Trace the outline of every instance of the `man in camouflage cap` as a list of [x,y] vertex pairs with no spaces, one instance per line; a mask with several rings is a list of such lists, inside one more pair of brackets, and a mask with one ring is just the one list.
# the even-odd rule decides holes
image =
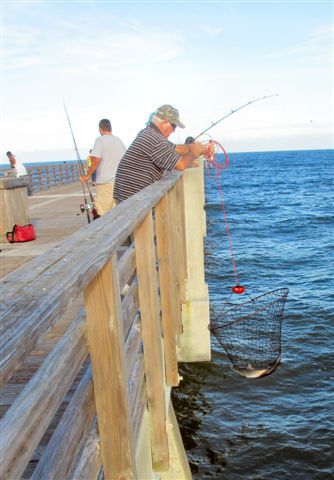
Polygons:
[[154,115],[163,120],[167,120],[168,121],[172,124],[178,126],[176,127],[185,128],[185,126],[179,119],[179,114],[178,110],[170,105],[165,104],[159,107],[153,114]]
[[174,132],[177,127],[186,128],[179,118],[179,111],[171,105],[165,104],[155,110],[150,116],[146,127],[140,131],[122,158],[117,169],[115,180],[114,197],[117,203],[126,199],[160,179],[165,171],[170,171],[174,169],[181,170],[197,165],[196,158],[205,153],[210,146],[205,146],[198,142],[188,145],[176,145],[169,141],[168,137]]

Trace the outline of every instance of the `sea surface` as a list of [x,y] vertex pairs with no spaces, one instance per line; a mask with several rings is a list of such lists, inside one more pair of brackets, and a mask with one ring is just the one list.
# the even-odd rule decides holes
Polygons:
[[[241,376],[233,368],[223,349],[213,341],[212,362],[182,364],[180,373],[184,378],[179,388],[174,389],[173,400],[194,479],[212,478],[226,480],[334,480],[334,286],[333,275],[334,253],[334,219],[333,196],[334,150],[309,150],[230,154],[230,167],[222,172],[220,178],[239,280],[252,298],[278,288],[289,287],[282,328],[282,362],[275,372],[264,378],[248,379]],[[212,173],[206,176],[206,199],[207,235],[205,242],[206,281],[209,285],[211,318],[219,317],[235,283],[231,257],[216,179]]]

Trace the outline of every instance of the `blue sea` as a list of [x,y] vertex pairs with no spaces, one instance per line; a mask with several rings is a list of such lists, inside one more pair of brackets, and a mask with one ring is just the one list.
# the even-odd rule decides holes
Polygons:
[[[282,325],[282,362],[275,372],[264,378],[248,379],[241,376],[234,370],[224,351],[217,343],[213,342],[212,363],[181,364],[181,374],[184,379],[173,395],[173,402],[175,406],[194,479],[212,478],[226,480],[334,480],[334,289],[333,274],[334,252],[334,220],[333,197],[334,151],[331,150],[230,153],[230,167],[222,172],[220,177],[239,280],[252,298],[278,288],[289,287],[289,292]],[[206,175],[206,199],[207,235],[205,242],[206,281],[209,285],[211,318],[219,316],[235,282],[230,252],[216,178]]]

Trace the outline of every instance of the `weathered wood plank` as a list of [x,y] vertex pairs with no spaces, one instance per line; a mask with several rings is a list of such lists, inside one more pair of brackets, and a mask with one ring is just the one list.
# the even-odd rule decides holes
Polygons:
[[185,223],[185,213],[184,192],[184,188],[183,177],[181,177],[174,187],[175,189],[176,200],[177,210],[176,226],[177,230],[180,255],[180,290],[181,302],[184,303],[186,302],[186,292],[187,266],[186,234]]
[[145,377],[144,375],[140,378],[140,382],[138,385],[137,393],[131,418],[132,422],[133,433],[135,446],[138,446],[138,438],[143,417],[144,413],[147,408],[146,386],[145,381]]
[[150,417],[150,424],[152,455],[153,468],[158,471],[168,470],[169,462],[168,443],[166,429],[165,386],[165,378],[160,319],[160,307],[157,277],[152,213],[150,212],[145,219],[134,232],[139,295],[140,303],[142,335],[144,347],[144,353],[148,409]]
[[103,462],[105,477],[109,479],[124,478],[130,479],[135,477],[135,468],[130,423],[128,388],[125,359],[123,333],[121,317],[121,306],[116,254],[114,254],[85,289],[84,294],[86,309],[87,333],[92,364],[96,406],[101,446],[101,454]]
[[30,480],[56,480],[68,478],[69,473],[74,462],[81,443],[96,412],[94,400],[94,391],[90,366],[84,375],[50,441],[39,462]]
[[176,331],[178,334],[182,334],[182,312],[181,291],[180,286],[181,282],[180,273],[180,257],[179,253],[181,247],[178,242],[178,236],[176,223],[175,219],[177,218],[177,209],[175,191],[173,187],[168,193],[169,215],[170,219],[169,221],[170,227],[169,232],[170,236],[171,248],[170,254],[171,258],[172,270],[173,285],[172,287],[174,291],[176,306],[176,314],[175,319]]
[[130,375],[139,352],[142,350],[142,340],[140,330],[140,320],[139,314],[133,323],[132,327],[126,339],[125,346],[125,352],[127,369],[128,375]]
[[84,312],[82,311],[83,299],[81,297],[67,309],[66,314],[62,316],[60,320],[42,337],[38,341],[34,349],[24,360],[20,367],[15,372],[11,379],[11,381],[1,388],[0,399],[0,405],[4,407],[1,416],[3,415],[33,376],[45,360],[47,356],[55,346],[58,341],[62,337],[69,326],[78,315],[80,315],[84,318]]
[[166,194],[155,207],[156,236],[157,242],[157,253],[159,269],[160,289],[162,317],[163,336],[166,374],[166,384],[175,386],[179,384],[176,344],[176,334],[174,317],[176,314],[176,303],[175,292],[173,286],[173,268],[170,253],[172,249],[169,232],[171,226],[170,221],[168,205],[168,198]]
[[50,354],[37,373],[30,381],[6,413],[0,423],[1,433],[0,471],[3,472],[4,478],[16,478],[23,474],[25,467],[67,392],[88,352],[85,336],[85,324],[80,316],[72,325]]
[[102,465],[100,453],[99,435],[98,432],[97,421],[96,417],[93,421],[85,440],[79,459],[73,470],[69,476],[70,480],[93,480],[97,479]]
[[127,283],[131,283],[129,281],[135,270],[135,252],[134,245],[130,245],[120,258],[118,263],[120,290],[122,292]]
[[[112,254],[127,238],[159,199],[174,185],[180,174],[174,172],[130,198],[102,217],[97,221],[84,227],[49,252],[41,255],[22,267],[19,274],[15,272],[7,276],[0,284],[3,289],[4,301],[2,307],[3,331],[3,340],[0,350],[0,379],[2,384],[8,380],[23,357],[30,352],[37,340],[59,317],[69,304],[89,283],[108,260]],[[20,318],[25,318],[23,323]],[[18,285],[14,279],[18,279]]]
[[126,338],[128,334],[130,328],[138,312],[139,306],[139,300],[137,280],[135,280],[130,286],[126,293],[126,295],[122,301],[122,313],[123,323],[124,337]]

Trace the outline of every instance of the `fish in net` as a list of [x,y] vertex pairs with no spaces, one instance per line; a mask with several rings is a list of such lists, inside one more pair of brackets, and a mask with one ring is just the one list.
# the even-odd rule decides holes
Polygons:
[[284,307],[288,293],[288,288],[274,290],[243,303],[234,306],[223,312],[219,319],[210,324],[210,330],[224,349],[232,364],[234,369],[247,378],[258,378],[266,376],[274,372],[280,363],[281,353],[281,332]]

